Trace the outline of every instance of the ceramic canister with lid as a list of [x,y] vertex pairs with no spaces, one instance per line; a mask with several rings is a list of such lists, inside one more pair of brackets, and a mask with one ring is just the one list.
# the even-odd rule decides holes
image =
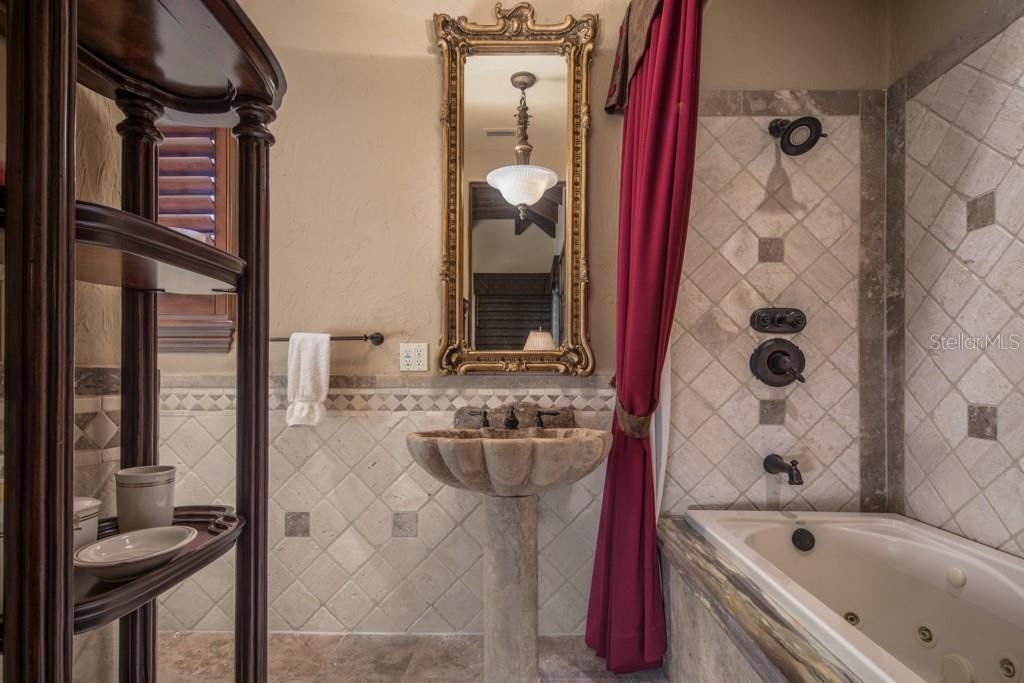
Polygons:
[[97,537],[97,528],[99,516],[100,500],[88,497],[75,497],[73,503],[73,544],[75,550],[95,541]]
[[176,476],[176,467],[168,465],[152,465],[123,469],[115,473],[116,499],[119,531],[123,532],[172,525],[174,510],[174,491]]

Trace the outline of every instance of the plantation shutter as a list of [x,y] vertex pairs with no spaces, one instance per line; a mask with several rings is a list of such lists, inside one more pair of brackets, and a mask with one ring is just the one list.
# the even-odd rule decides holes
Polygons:
[[159,204],[158,223],[179,230],[199,240],[215,246],[217,238],[218,204],[217,182],[218,176],[217,129],[183,126],[163,126],[162,130],[166,138],[159,148]]
[[[158,223],[225,251],[235,251],[232,200],[235,143],[228,129],[172,125],[160,125],[165,137],[158,150]],[[234,328],[234,300],[226,295],[186,295],[162,294],[159,303],[159,338],[161,352],[206,352],[225,353],[230,350]]]

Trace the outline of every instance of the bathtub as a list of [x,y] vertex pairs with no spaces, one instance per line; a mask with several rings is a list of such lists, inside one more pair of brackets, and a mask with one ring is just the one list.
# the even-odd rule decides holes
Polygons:
[[[777,604],[866,683],[1011,683],[1024,681],[1024,560],[897,515],[882,514],[692,510],[686,514],[693,526]],[[812,533],[815,543],[809,551],[798,550],[792,539],[795,531],[802,528]]]

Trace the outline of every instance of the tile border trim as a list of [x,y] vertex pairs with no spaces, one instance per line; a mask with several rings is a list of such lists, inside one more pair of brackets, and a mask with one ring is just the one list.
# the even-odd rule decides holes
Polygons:
[[704,90],[700,92],[699,116],[787,116],[812,114],[821,116],[840,115],[858,115],[860,108],[860,90],[752,90],[748,91],[734,90]]
[[[383,388],[329,389],[326,404],[328,413],[349,412],[453,412],[462,407],[497,409],[506,403],[523,401],[535,403],[542,408],[569,408],[579,411],[609,413],[614,410],[615,394],[613,388],[565,390],[546,388],[528,388],[506,389],[480,388],[469,390],[449,389]],[[204,413],[236,410],[236,394],[234,389],[194,387],[161,391],[160,397],[161,411]],[[273,388],[269,394],[270,411],[282,411],[288,406],[284,388]]]
[[886,354],[885,334],[886,324],[885,312],[886,262],[886,161],[885,146],[886,124],[886,102],[884,90],[863,91],[861,98],[861,211],[860,264],[858,294],[858,378],[860,389],[860,508],[863,513],[884,511],[888,488],[886,440],[887,425],[884,401],[878,399],[886,395],[887,375],[879,370],[879,364]]
[[906,322],[905,304],[906,288],[905,243],[905,201],[906,167],[905,139],[906,95],[905,82],[888,88],[885,93],[885,203],[884,228],[885,232],[884,343],[884,356],[882,365],[885,378],[884,396],[885,410],[885,442],[886,497],[885,512],[905,514],[905,454],[904,449]]

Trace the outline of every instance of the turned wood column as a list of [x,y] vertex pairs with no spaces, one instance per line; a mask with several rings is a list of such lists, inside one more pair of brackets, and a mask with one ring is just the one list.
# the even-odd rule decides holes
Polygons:
[[267,518],[268,491],[269,291],[269,153],[274,140],[267,126],[276,116],[268,104],[252,100],[236,102],[239,122],[233,131],[238,141],[238,232],[239,256],[246,261],[246,270],[237,292],[237,508],[246,523],[237,545],[236,572],[235,676],[238,683],[265,683],[267,679],[267,585],[268,563]]
[[[149,290],[123,289],[122,294],[121,375],[121,468],[158,464],[159,459],[159,396],[157,292]],[[158,146],[164,137],[154,124],[163,114],[163,107],[147,99],[126,93],[118,95],[117,104],[126,116],[116,127],[122,139],[122,209],[155,221],[158,214]],[[145,683],[155,680],[157,605],[154,600],[122,618],[119,624],[119,678],[122,683]]]
[[74,338],[74,255],[76,16],[74,0],[8,0],[7,5],[7,165],[5,335],[5,464],[6,468],[3,679],[12,683],[64,683],[71,680],[73,618],[72,549]]

